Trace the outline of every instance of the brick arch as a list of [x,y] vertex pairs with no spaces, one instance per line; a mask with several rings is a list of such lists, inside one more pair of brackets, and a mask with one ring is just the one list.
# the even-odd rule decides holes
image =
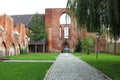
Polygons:
[[14,43],[12,43],[9,48],[9,56],[11,56],[15,55],[15,49],[16,51]]
[[60,21],[62,16],[65,14],[67,14],[67,15],[70,19],[70,25],[72,21],[72,18],[71,17],[68,13],[64,12],[59,16],[59,22],[61,25],[61,21]]
[[20,44],[16,44],[15,47],[15,54],[13,55],[19,55],[20,53]]
[[67,12],[65,11],[61,12],[59,15],[59,20],[60,18],[65,12],[67,15]]
[[3,41],[1,46],[0,55],[1,56],[6,56],[7,54],[7,48],[5,42]]

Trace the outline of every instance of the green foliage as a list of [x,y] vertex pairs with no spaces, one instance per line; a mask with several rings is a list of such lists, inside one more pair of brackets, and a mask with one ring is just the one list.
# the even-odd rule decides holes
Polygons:
[[[101,26],[105,25],[105,28],[108,28],[109,26],[110,31],[109,29],[110,37],[113,38],[115,40],[114,53],[116,53],[116,41],[119,39],[120,35],[120,0],[68,0],[67,4],[67,8],[68,12],[76,18],[78,26],[79,25],[81,25],[77,27],[87,27],[87,31],[90,32],[100,32],[100,28],[103,28],[99,26],[103,25]],[[85,25],[87,26],[84,26]]]
[[[109,32],[111,35],[110,37],[114,39],[115,41],[114,52],[116,55],[116,41],[119,39],[120,35],[120,1],[118,0],[107,0],[108,5],[107,3],[106,13],[107,11],[108,13],[109,14],[104,14],[108,17],[106,19],[107,23],[106,23],[110,29]],[[114,6],[114,7],[113,8],[113,6]]]
[[[86,17],[87,21],[86,23],[87,25],[87,31],[90,32],[99,32],[100,28],[100,0],[89,0],[88,2],[89,4],[87,6],[88,9],[86,9],[90,12],[88,12],[88,16]],[[96,4],[97,4],[97,5],[96,6]]]
[[[68,0],[67,5],[67,7],[66,7],[69,13],[75,17],[77,21],[78,26],[81,27],[87,27],[87,30],[91,32],[95,32],[99,31],[100,27],[100,8],[99,10],[100,6],[100,0]],[[86,25],[88,26],[83,26]]]
[[86,0],[77,0],[77,3],[76,14],[77,19],[76,17],[77,20],[77,24],[78,23],[81,25],[85,25],[87,21],[87,17],[88,13],[87,15],[88,3],[90,1]]
[[27,47],[22,47],[20,51],[21,54],[26,54],[27,52]]
[[29,62],[19,62],[21,63],[16,62],[12,62],[8,63],[0,62],[0,80],[43,80],[45,76],[46,73],[52,64],[53,63],[43,62],[35,62],[37,63]]
[[105,36],[105,28],[103,27],[101,28],[100,29],[100,34],[101,36]]
[[75,53],[77,54],[73,54],[77,56],[77,57],[81,57],[81,59],[85,61],[89,64],[93,66],[99,70],[107,75],[111,78],[113,79],[111,80],[120,80],[120,76],[119,78],[120,72],[120,63],[119,65],[120,61],[120,56],[109,54],[101,53],[97,53],[99,54],[99,58],[97,60],[96,57],[96,53],[89,55],[84,55],[86,54],[80,55],[80,53]]
[[41,16],[37,13],[35,14],[34,14],[30,23],[29,24],[31,30],[30,35],[29,35],[32,40],[39,41],[39,40],[47,38],[47,33],[45,29],[44,22],[44,21]]
[[35,44],[35,52],[37,52],[37,41],[39,41],[43,39],[46,39],[47,37],[47,32],[44,25],[45,23],[44,24],[44,19],[37,13],[35,14],[34,14],[30,23],[29,24],[31,30],[29,34],[31,40],[36,41]]
[[82,50],[82,44],[81,40],[78,40],[78,43],[76,47],[74,52],[81,52]]
[[93,49],[94,44],[94,40],[93,37],[88,37],[83,39],[82,40],[82,52],[86,52],[87,54],[91,54],[90,53]]

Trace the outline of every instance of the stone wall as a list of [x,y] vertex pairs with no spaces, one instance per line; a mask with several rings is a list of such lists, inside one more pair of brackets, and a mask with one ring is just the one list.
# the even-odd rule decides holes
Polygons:
[[[113,53],[114,55],[114,43],[106,43],[105,48],[105,52]],[[116,53],[120,55],[120,43],[117,43],[116,46]]]

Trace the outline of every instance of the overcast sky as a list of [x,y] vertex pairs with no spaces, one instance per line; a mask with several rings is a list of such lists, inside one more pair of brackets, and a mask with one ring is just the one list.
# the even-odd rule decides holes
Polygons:
[[5,14],[9,15],[24,14],[33,14],[37,12],[42,14],[45,13],[45,8],[65,8],[66,6],[67,0],[0,0],[0,15],[5,13]]

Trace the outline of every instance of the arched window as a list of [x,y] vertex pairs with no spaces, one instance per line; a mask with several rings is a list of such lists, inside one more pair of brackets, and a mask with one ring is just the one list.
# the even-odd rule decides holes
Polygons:
[[[63,26],[63,29],[64,29],[64,38],[69,38],[69,26],[68,25],[71,24],[71,19],[70,16],[67,13],[62,14],[60,18],[60,23]],[[60,31],[60,37],[62,33],[61,33],[61,31]],[[61,29],[60,30],[61,30]]]
[[60,20],[60,24],[71,24],[71,20],[70,16],[66,13],[65,13],[61,15]]

